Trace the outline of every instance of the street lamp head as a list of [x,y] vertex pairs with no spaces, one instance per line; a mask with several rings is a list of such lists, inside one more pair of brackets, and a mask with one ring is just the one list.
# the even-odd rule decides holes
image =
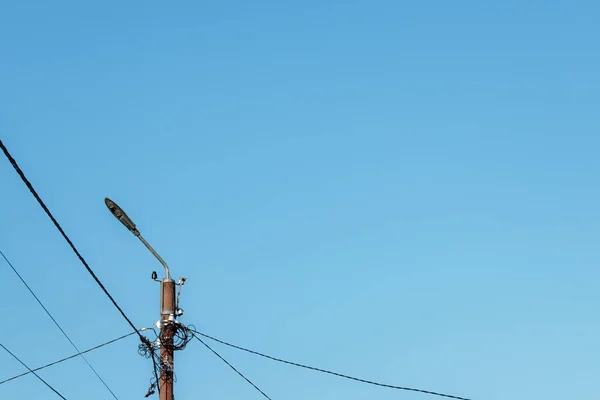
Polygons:
[[128,217],[126,213],[114,202],[108,198],[105,198],[105,203],[110,212],[130,231],[136,236],[140,237],[140,234],[132,220]]
[[[143,238],[133,222],[121,208],[114,202],[108,198],[105,198],[105,203],[107,207],[114,216],[130,231],[138,238],[157,259],[163,266],[165,270],[166,279],[170,279],[170,274],[168,266],[165,262],[145,239]],[[153,279],[156,279],[155,276],[156,273],[153,273]]]

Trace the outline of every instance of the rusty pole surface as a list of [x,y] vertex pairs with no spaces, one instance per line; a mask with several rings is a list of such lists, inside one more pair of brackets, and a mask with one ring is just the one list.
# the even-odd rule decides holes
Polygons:
[[174,323],[176,303],[175,296],[175,281],[171,279],[166,278],[161,281],[161,330],[160,335],[162,345],[160,349],[160,358],[161,362],[160,369],[160,386],[159,390],[160,396],[160,400],[174,400],[173,390],[174,362],[173,338],[175,331]]

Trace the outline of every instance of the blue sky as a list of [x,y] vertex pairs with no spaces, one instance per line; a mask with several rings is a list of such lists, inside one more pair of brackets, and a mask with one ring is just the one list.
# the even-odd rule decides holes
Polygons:
[[[600,320],[597,315],[600,256],[598,252],[600,148],[599,4],[591,1],[476,2],[308,1],[134,2],[4,2],[0,7],[0,135],[55,215],[115,298],[138,326],[150,326],[158,319],[158,288],[149,275],[161,266],[107,211],[102,200],[108,195],[122,206],[178,276],[189,277],[182,294],[183,321],[223,339],[281,357],[387,383],[429,389],[482,400],[592,398],[598,394]],[[0,246],[81,350],[129,332],[129,328],[72,253],[6,161],[0,160]],[[218,350],[274,399],[427,399],[424,395],[367,386],[277,364],[215,345]],[[33,367],[72,354],[72,348],[1,260],[0,298],[6,315],[0,341]],[[260,395],[196,342],[176,355],[176,398],[259,399]],[[137,341],[133,338],[89,354],[89,360],[121,399],[143,398],[152,372],[149,362],[137,355]],[[79,358],[40,373],[69,399],[107,399],[111,396]],[[50,399],[54,395],[31,375],[0,386],[0,398]],[[0,381],[24,370],[6,354],[0,354]]]

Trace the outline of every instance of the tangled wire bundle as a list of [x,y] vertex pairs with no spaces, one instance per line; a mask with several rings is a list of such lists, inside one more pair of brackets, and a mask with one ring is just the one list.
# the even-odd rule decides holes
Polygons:
[[183,350],[194,337],[195,328],[193,325],[187,326],[176,321],[170,321],[163,324],[163,328],[160,334],[153,329],[152,330],[156,336],[156,340],[151,341],[146,337],[138,346],[138,353],[145,358],[152,359],[155,367],[155,377],[151,379],[151,383],[145,397],[148,397],[155,393],[156,388],[160,390],[158,369],[164,377],[171,376],[176,380],[172,364],[158,354],[161,348],[176,351]]
[[138,353],[142,356],[149,359],[150,358],[154,355],[157,350],[157,347],[155,343],[154,343],[149,340],[144,341],[138,345]]
[[172,341],[171,348],[176,351],[183,350],[187,345],[193,338],[193,331],[196,331],[195,326],[192,325],[186,326],[180,323],[174,323],[175,328],[175,332],[173,336]]

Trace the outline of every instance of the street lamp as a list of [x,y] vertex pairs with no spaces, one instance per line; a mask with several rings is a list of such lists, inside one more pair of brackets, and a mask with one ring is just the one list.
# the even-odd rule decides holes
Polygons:
[[137,229],[135,224],[119,206],[114,202],[108,198],[105,198],[105,203],[110,212],[131,232],[143,243],[158,260],[163,266],[165,270],[166,279],[170,281],[170,274],[168,266],[166,263],[150,245],[143,237]]
[[[105,204],[112,214],[131,232],[145,245],[164,267],[166,277],[160,281],[160,311],[161,319],[158,325],[161,329],[159,337],[160,341],[160,378],[156,383],[159,388],[159,394],[160,400],[173,400],[174,368],[174,337],[177,331],[177,324],[176,317],[183,315],[183,310],[178,307],[178,298],[176,299],[175,294],[176,282],[170,278],[169,268],[166,263],[146,241],[141,235],[135,224],[117,204],[108,198],[105,198]],[[179,282],[180,287],[185,282],[185,278],[181,278]],[[152,272],[152,279],[157,280],[156,272]]]

